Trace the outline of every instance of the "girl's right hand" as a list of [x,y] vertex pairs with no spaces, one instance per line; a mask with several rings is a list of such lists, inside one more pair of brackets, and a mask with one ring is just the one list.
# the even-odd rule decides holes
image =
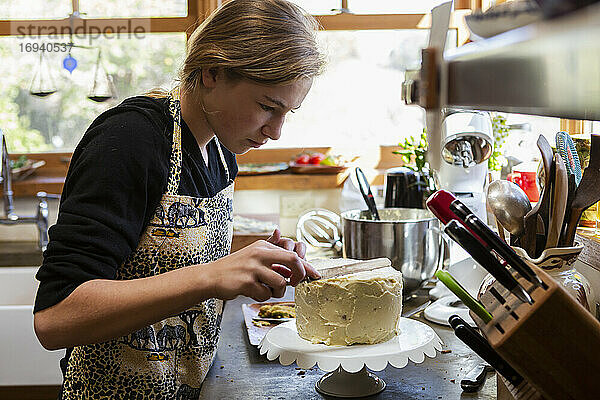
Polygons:
[[284,296],[287,285],[295,286],[307,276],[316,279],[320,278],[319,273],[305,260],[300,257],[295,251],[287,250],[265,240],[260,240],[240,250],[209,264],[200,267],[207,272],[205,277],[210,280],[213,297],[225,300],[229,300],[241,295],[250,297],[259,302],[265,301],[273,297],[280,298]]

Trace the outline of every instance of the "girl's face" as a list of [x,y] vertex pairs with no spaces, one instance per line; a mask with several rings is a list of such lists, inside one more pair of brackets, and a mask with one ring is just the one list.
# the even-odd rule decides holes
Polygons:
[[234,153],[241,154],[252,148],[257,148],[266,143],[269,139],[276,140],[281,136],[281,129],[287,113],[299,107],[310,89],[312,84],[312,79],[306,78],[287,85],[280,86],[259,84],[245,79],[234,81],[227,79],[221,70],[215,75],[209,74],[203,74],[204,85],[208,90],[204,97],[204,104],[207,122],[223,145]]

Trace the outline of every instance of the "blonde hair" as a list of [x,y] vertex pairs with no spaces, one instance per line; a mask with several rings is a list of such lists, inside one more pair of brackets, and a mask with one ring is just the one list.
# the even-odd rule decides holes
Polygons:
[[[322,73],[325,63],[325,58],[319,50],[316,40],[315,33],[319,26],[316,20],[297,5],[285,0],[231,0],[214,11],[192,34],[188,40],[185,60],[179,71],[179,81],[182,93],[190,93],[202,86],[202,68],[223,68],[228,78],[235,80],[242,77],[261,84],[284,85],[302,78],[311,78]],[[165,97],[168,92],[158,87],[145,94],[151,97]]]
[[[229,79],[236,79],[244,78],[261,84],[284,85],[303,78],[311,78],[321,73],[325,63],[324,55],[319,51],[315,35],[318,25],[315,19],[295,4],[285,0],[231,0],[220,7],[207,18],[192,34],[187,43],[186,57],[179,72],[179,80],[182,92],[190,93],[202,86],[202,76],[201,71],[205,68],[222,68]],[[164,93],[164,91],[155,89],[146,95]]]

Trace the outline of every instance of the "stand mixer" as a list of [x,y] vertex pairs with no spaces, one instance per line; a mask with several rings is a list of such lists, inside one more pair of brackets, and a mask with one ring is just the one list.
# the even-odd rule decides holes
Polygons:
[[[440,168],[435,176],[437,187],[451,192],[474,212],[482,220],[487,221],[484,190],[487,174],[487,160],[492,153],[492,140],[493,134],[490,116],[484,112],[448,109],[442,111],[442,122],[441,127],[442,143]],[[456,243],[450,242],[448,270],[465,288],[475,298],[480,285],[487,272],[480,266]],[[458,314],[467,322],[474,324],[462,302],[442,284],[439,282],[430,292],[430,296],[438,299],[424,311],[425,318],[433,322],[448,325],[448,318],[454,314]]]

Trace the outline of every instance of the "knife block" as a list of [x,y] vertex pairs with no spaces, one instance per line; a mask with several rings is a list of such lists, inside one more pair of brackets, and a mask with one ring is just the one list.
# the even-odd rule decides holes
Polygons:
[[497,400],[546,400],[541,394],[526,381],[524,380],[516,387],[509,382],[499,374],[496,374],[497,382]]
[[471,312],[471,316],[491,345],[517,372],[547,400],[590,399],[593,393],[599,394],[600,372],[600,323],[545,272],[534,265],[529,264],[544,283],[545,287],[536,287],[519,276],[515,275],[520,284],[528,291],[535,302],[531,305],[520,301],[498,282],[493,282],[481,296],[480,300],[493,317],[491,321],[486,323]]

